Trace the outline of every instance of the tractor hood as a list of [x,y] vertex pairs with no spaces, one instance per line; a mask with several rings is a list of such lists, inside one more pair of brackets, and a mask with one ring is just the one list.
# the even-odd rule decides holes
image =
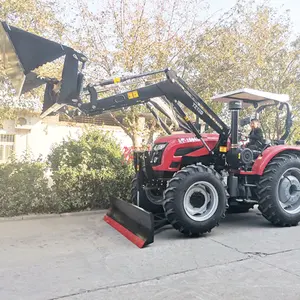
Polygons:
[[[157,139],[156,138],[155,144],[168,143],[174,142],[179,143],[189,143],[191,142],[202,143],[201,140],[196,137],[195,134],[191,133],[181,133],[179,134],[175,134],[168,136],[161,137]],[[203,133],[202,136],[203,140],[217,142],[219,138],[219,134],[215,133]]]
[[209,151],[204,144],[203,140],[210,149],[214,149],[219,140],[219,135],[215,133],[206,133],[202,134],[203,141],[199,139],[193,134],[188,133],[182,134],[175,134],[159,138],[156,140],[151,150],[151,158],[150,162],[154,171],[169,171],[171,172],[179,170],[183,155],[185,157],[196,158],[202,156],[208,156],[210,152]]
[[[184,133],[180,134],[175,134],[168,136],[162,137],[157,139],[154,144],[152,149],[154,150],[161,149],[169,149],[166,151],[175,152],[177,148],[178,149],[187,148],[205,148],[205,146],[201,140],[197,138],[194,134],[190,133]],[[202,133],[202,138],[210,149],[213,149],[216,145],[217,144],[219,139],[219,135],[215,133],[204,133],[203,135]]]

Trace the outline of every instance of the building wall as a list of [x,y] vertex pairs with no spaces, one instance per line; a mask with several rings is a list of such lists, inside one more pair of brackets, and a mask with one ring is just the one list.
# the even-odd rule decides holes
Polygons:
[[[27,124],[22,126],[16,126],[14,121],[7,120],[3,122],[3,129],[0,130],[0,135],[15,135],[14,151],[15,151],[17,158],[29,150],[35,158],[42,156],[44,159],[49,154],[51,147],[67,138],[69,136],[76,139],[81,135],[86,125],[80,124],[72,124],[65,122],[58,122],[58,117],[48,117],[42,120],[38,117],[25,117],[27,121]],[[111,132],[122,147],[132,145],[131,139],[127,136],[121,128],[116,126],[97,126],[99,130]]]

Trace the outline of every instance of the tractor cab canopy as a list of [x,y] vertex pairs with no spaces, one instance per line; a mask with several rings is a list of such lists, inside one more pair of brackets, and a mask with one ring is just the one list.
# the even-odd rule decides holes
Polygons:
[[[284,140],[288,137],[292,124],[292,120],[291,107],[289,103],[289,95],[285,94],[279,94],[262,91],[248,88],[243,88],[245,89],[241,89],[213,96],[211,100],[218,102],[227,103],[238,100],[242,102],[242,108],[248,108],[252,106],[256,109],[255,113],[255,117],[266,108],[272,106],[278,106],[278,110],[282,110],[285,106],[286,110],[285,133],[283,135],[279,140]],[[240,125],[244,126],[250,123],[251,117],[247,117],[240,121]]]
[[290,97],[286,94],[279,94],[273,93],[257,90],[246,88],[241,89],[213,96],[212,100],[220,102],[227,103],[236,100],[242,101],[243,109],[253,105],[255,109],[260,107],[265,106],[277,105],[281,103],[288,103]]

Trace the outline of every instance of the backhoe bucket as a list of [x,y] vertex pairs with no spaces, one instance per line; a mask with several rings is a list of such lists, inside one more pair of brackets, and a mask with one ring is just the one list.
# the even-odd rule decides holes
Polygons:
[[[55,104],[72,104],[72,99],[77,99],[79,91],[78,68],[79,61],[84,63],[87,59],[83,54],[77,52],[71,48],[31,33],[7,24],[6,22],[0,22],[0,76],[7,77],[12,84],[16,92],[16,96],[19,97],[23,94],[44,84],[47,84],[48,90],[45,94],[45,100],[43,112]],[[51,76],[41,77],[36,73],[36,69],[45,64],[53,61],[65,55],[65,57],[62,75],[62,79],[51,78]],[[53,88],[49,94],[49,87]],[[51,96],[46,97],[46,93]]]
[[133,204],[117,199],[112,199],[111,206],[107,213],[104,217],[104,221],[106,222],[129,240],[140,248],[142,248],[149,244],[153,243],[154,239],[154,218],[152,213],[148,212],[141,208]]

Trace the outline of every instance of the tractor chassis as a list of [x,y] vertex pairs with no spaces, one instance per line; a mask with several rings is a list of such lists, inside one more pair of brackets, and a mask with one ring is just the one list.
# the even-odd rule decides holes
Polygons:
[[[171,179],[174,174],[173,172],[161,172],[153,171],[150,160],[151,160],[151,151],[134,151],[134,165],[136,172],[139,189],[160,191],[162,194],[166,187],[167,182]],[[243,204],[250,207],[258,203],[258,199],[256,191],[257,183],[259,179],[259,176],[253,175],[244,175],[228,170],[229,173],[227,181],[227,190],[229,195],[228,202],[229,206],[237,206]]]
[[166,182],[172,177],[173,173],[153,171],[150,161],[151,161],[151,151],[134,151],[134,167],[137,175],[137,179],[139,187],[138,188],[142,187],[146,190],[158,190],[163,191],[166,186]]

